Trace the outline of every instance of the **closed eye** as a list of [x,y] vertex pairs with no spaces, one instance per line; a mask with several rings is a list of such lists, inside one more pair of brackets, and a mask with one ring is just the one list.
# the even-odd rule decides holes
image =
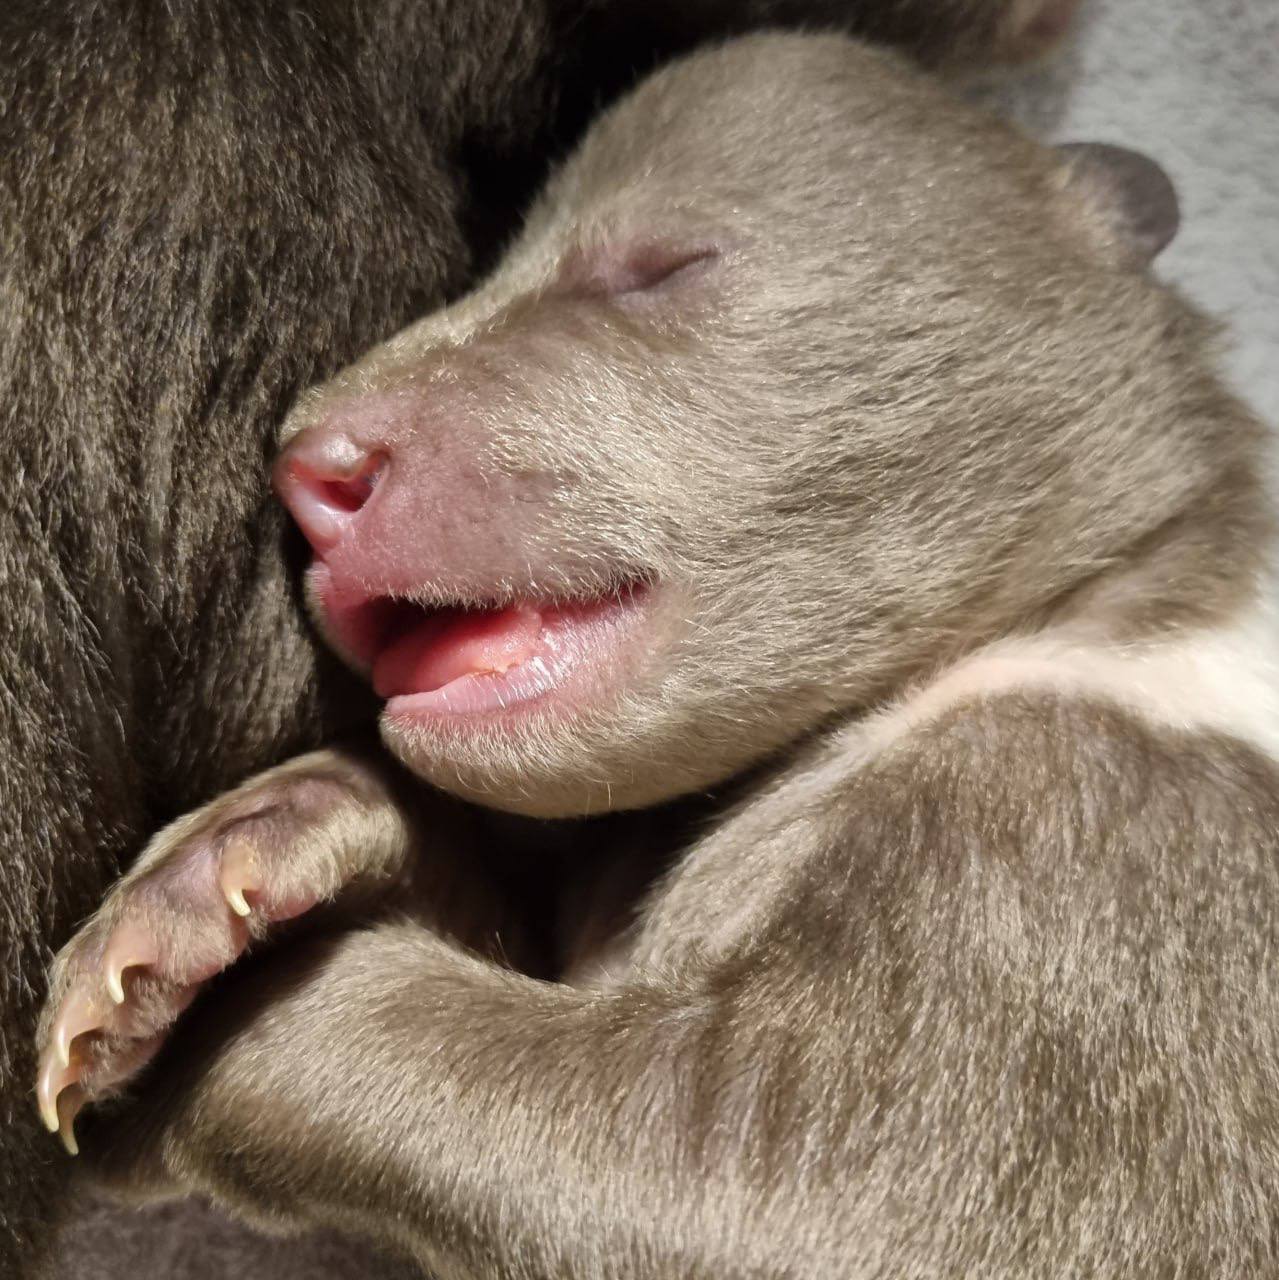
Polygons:
[[691,246],[657,242],[632,247],[619,264],[607,284],[607,292],[616,296],[655,290],[706,267],[720,255],[714,246],[703,245]]
[[575,256],[564,268],[562,277],[572,292],[611,297],[623,297],[653,292],[699,274],[721,255],[715,244],[653,240],[599,246]]

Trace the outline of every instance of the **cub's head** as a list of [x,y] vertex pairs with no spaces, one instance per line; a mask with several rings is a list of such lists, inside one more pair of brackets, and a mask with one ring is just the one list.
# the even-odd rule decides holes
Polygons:
[[887,57],[837,37],[771,36],[746,39],[666,68],[605,116],[549,186],[499,270],[471,296],[399,334],[301,402],[287,425],[276,485],[315,549],[309,595],[323,633],[384,697],[383,736],[405,763],[438,786],[498,807],[550,816],[648,804],[725,779],[838,713],[876,701],[944,653],[1012,628],[1104,568],[1201,492],[1233,448],[1185,410],[1211,382],[1201,365],[1199,323],[1142,271],[1175,225],[1175,203],[1159,170],[1125,152],[1048,150],[1026,141]]

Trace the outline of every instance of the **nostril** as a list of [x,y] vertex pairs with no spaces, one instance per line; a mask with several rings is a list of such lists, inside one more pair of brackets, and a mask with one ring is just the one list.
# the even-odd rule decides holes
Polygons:
[[386,452],[371,452],[343,435],[322,430],[300,434],[280,457],[275,472],[275,486],[278,494],[309,541],[319,550],[332,545],[348,527],[353,516],[367,504],[386,472],[389,460]]
[[360,472],[353,476],[341,478],[314,477],[312,481],[318,497],[328,505],[338,511],[353,513],[361,509],[372,495],[385,468],[385,455],[374,455]]

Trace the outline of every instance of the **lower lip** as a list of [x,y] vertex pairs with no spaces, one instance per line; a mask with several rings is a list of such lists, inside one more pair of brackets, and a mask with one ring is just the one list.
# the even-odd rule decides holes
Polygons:
[[500,672],[465,674],[433,690],[397,695],[386,700],[384,717],[391,722],[478,719],[494,722],[553,707],[568,710],[574,706],[597,705],[610,689],[620,686],[628,640],[644,614],[651,592],[637,586],[615,597],[559,607],[546,617],[533,652],[527,659]]

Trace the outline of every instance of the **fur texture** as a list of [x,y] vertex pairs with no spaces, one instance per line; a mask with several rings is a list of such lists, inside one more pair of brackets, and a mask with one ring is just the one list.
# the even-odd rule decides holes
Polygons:
[[[319,661],[288,581],[279,517],[266,501],[265,466],[278,420],[298,389],[459,290],[500,241],[549,154],[646,62],[715,32],[770,21],[875,22],[876,4],[683,5],[655,24],[629,5],[523,2],[287,6],[278,10],[207,0],[152,4],[33,0],[0,13],[0,140],[6,160],[0,182],[0,427],[12,466],[0,508],[0,676],[0,850],[0,1272],[39,1265],[65,1177],[35,1140],[28,1098],[32,1035],[48,953],[96,903],[105,884],[155,826],[249,773],[368,713],[335,666]],[[945,19],[1025,49],[999,2],[947,6]],[[915,19],[884,33],[940,49],[932,10],[915,6]]]
[[[308,398],[286,430],[291,452],[332,434],[389,460],[373,497],[321,551],[314,607],[331,626],[334,583],[415,606],[591,595],[639,573],[638,629],[572,698],[467,727],[387,709],[383,738],[409,768],[445,791],[515,811],[575,815],[572,837],[598,865],[629,865],[634,926],[589,981],[539,981],[519,952],[468,950],[403,893],[355,927],[244,966],[180,1032],[129,1108],[101,1117],[85,1142],[100,1171],[135,1195],[198,1191],[273,1226],[344,1225],[401,1246],[438,1277],[1270,1275],[1275,1259],[1277,784],[1271,652],[1254,620],[1273,565],[1271,511],[1259,480],[1262,429],[1215,381],[1203,322],[1143,271],[1126,161],[1109,187],[1091,167],[1023,140],[889,58],[832,36],[747,39],[658,73],[599,123],[551,185],[498,273],[456,307],[406,330]],[[329,888],[387,868],[387,843],[289,802],[341,767],[326,756],[265,778],[164,833],[111,901],[112,925],[128,919],[155,871],[182,867],[236,835],[246,794],[279,817],[257,861]],[[420,852],[401,840],[395,870],[448,853],[436,807],[457,802],[423,786],[373,820],[419,832]],[[106,1093],[136,1005],[124,1002],[72,1062],[73,1089]],[[473,810],[469,867],[552,829]],[[661,816],[642,858],[590,811],[650,805],[706,792]],[[60,959],[57,991],[93,997],[103,981],[88,928]],[[227,900],[173,895],[161,926],[221,927]],[[141,996],[182,984],[181,956],[139,975]],[[337,808],[378,795],[356,780]]]
[[[694,790],[761,759],[832,714],[874,702],[931,666],[1062,604],[1075,590],[1106,591],[1115,566],[1131,613],[1136,561],[1195,590],[1147,597],[1155,608],[1212,618],[1240,596],[1217,556],[1249,532],[1260,501],[1248,465],[1259,427],[1218,389],[1204,360],[1206,326],[1129,262],[1124,205],[1094,177],[931,90],[876,66],[806,65],[802,111],[784,78],[763,79],[743,104],[730,56],[698,63],[706,84],[691,100],[684,71],[657,74],[597,126],[536,208],[498,274],[455,307],[410,327],[303,402],[284,435],[319,428],[391,457],[390,473],[348,534],[320,554],[313,578],[336,596],[411,598],[428,605],[596,595],[637,576],[657,581],[638,652],[622,647],[621,697],[588,698],[585,712],[514,736],[383,720],[391,749],[429,781],[487,803],[550,816],[638,806]],[[710,255],[649,287],[631,287],[644,256],[668,264]],[[920,208],[923,184],[946,191],[945,206]],[[892,227],[894,254],[883,253],[878,228]]]

